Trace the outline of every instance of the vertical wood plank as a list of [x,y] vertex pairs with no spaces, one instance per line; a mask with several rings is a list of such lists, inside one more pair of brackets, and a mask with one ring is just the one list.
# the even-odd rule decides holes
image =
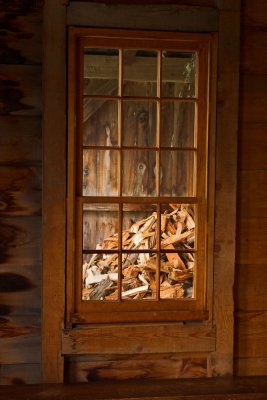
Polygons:
[[44,164],[43,183],[44,194],[43,199],[43,309],[42,344],[42,376],[43,382],[63,382],[63,359],[60,353],[61,345],[61,330],[64,319],[64,299],[65,245],[65,206],[66,184],[66,92],[66,54],[65,7],[61,1],[47,0],[44,5],[44,47],[43,70],[44,94],[43,146],[44,150],[43,159]]
[[238,11],[222,10],[229,6],[229,2],[219,1],[220,13],[219,40],[218,57],[219,61],[218,66],[217,135],[216,185],[215,222],[214,281],[214,318],[217,329],[216,340],[216,351],[211,357],[212,375],[227,375],[233,373],[233,337],[234,333],[233,314],[234,307],[233,290],[235,263],[235,229],[236,207],[237,129],[239,74],[239,48],[240,14],[235,2],[234,8]]

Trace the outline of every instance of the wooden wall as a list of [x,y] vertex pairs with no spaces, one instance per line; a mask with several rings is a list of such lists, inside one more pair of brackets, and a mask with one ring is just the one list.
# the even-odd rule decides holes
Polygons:
[[235,302],[236,315],[235,356],[235,373],[239,375],[267,375],[267,292],[266,288],[267,278],[267,138],[267,16],[267,2],[263,0],[244,0],[241,19],[241,68],[239,140],[238,177],[237,224],[236,269]]
[[42,151],[41,138],[41,56],[42,52],[41,35],[42,22],[41,5],[35,0],[22,1],[15,0],[1,2],[0,9],[1,42],[0,59],[0,349],[0,384],[36,383],[40,381],[40,362],[41,266],[41,155]]
[[[0,348],[0,384],[36,383],[40,381],[41,251],[41,50],[42,8],[40,0],[14,0],[1,2],[0,13],[2,47],[0,51],[0,202]],[[266,200],[267,166],[267,111],[267,59],[266,55],[267,31],[267,0],[242,0],[242,38],[238,178],[238,219],[235,298],[236,302],[235,349],[235,375],[267,375],[267,293],[265,286],[267,275],[267,204]],[[112,378],[112,368],[115,360],[117,370],[122,378],[135,377],[151,377],[206,376],[206,359],[198,356],[191,358],[162,355],[151,355],[145,359],[143,355],[133,355],[127,361],[121,356],[100,358],[96,355],[88,359],[78,358],[69,363],[68,377],[70,381],[89,380],[100,378]],[[154,364],[157,368],[151,369]]]

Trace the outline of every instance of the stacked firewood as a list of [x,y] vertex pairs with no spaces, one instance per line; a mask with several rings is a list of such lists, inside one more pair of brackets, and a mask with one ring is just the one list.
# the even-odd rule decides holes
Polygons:
[[[194,252],[189,251],[194,248],[195,227],[193,206],[189,205],[170,204],[170,208],[161,214],[160,233],[161,247],[159,284],[160,282],[160,298],[173,299],[188,297],[193,297]],[[136,251],[122,254],[122,262],[121,299],[153,299],[156,295],[156,276],[157,264],[156,255],[152,250],[156,248],[157,234],[157,213],[153,212],[150,216],[134,223],[129,229],[122,232],[122,249]],[[104,239],[103,243],[96,247],[104,253],[93,254],[90,260],[85,260],[83,266],[83,300],[118,300],[118,254],[105,253],[104,250],[116,250],[118,246],[118,233]],[[139,253],[139,251],[150,250],[150,252]],[[172,252],[163,252],[167,250]]]

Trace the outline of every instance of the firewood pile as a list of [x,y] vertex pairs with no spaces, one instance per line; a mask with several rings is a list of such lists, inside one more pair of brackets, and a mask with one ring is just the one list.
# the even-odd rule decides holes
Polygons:
[[[160,299],[174,299],[194,296],[193,295],[194,253],[190,252],[194,247],[195,224],[193,207],[189,205],[170,204],[170,208],[161,215],[161,230],[160,281]],[[156,295],[156,272],[157,266],[156,255],[152,250],[156,248],[157,232],[157,213],[153,212],[150,216],[132,224],[130,228],[122,232],[122,250],[134,250],[138,252],[122,253],[122,285],[121,299],[153,299]],[[103,250],[101,254],[93,254],[90,260],[86,259],[83,265],[83,300],[118,300],[118,254],[104,253],[105,250],[118,250],[118,233],[111,236],[104,239],[102,244],[97,245],[97,250]],[[151,253],[141,253],[137,251],[151,250]],[[163,250],[172,250],[168,254]]]

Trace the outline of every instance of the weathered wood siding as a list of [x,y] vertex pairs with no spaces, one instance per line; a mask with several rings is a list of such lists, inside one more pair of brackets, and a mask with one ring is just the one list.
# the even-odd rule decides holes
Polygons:
[[267,30],[267,2],[263,0],[243,0],[241,20],[241,67],[239,139],[238,175],[237,230],[236,275],[235,295],[236,323],[235,334],[235,375],[267,375],[267,354],[266,350],[267,336],[267,294],[266,290],[267,270],[267,163],[267,115],[266,111],[267,95],[267,60],[266,56]]
[[[0,213],[1,220],[0,241],[0,384],[40,383],[41,251],[41,58],[42,5],[40,0],[14,0],[1,2],[0,13],[2,46],[0,53]],[[267,161],[266,153],[267,147],[266,133],[267,129],[266,97],[267,71],[266,44],[267,36],[267,2],[263,0],[243,0],[242,5],[242,35],[238,177],[238,196],[236,277],[235,294],[236,313],[235,330],[235,375],[267,375],[267,353],[264,344],[267,340],[267,297],[265,285],[267,277],[267,209],[266,205]],[[162,354],[136,355],[78,356],[67,363],[66,379],[73,382],[100,379],[113,379],[114,375],[121,378],[145,377],[150,378],[175,378],[181,376],[205,376],[207,369],[206,354],[177,355]],[[203,5],[211,5],[211,0],[203,1]],[[192,2],[201,5],[203,0]]]
[[0,64],[0,199],[0,354],[0,384],[40,383],[40,327],[41,305],[41,203],[41,155],[42,151],[41,140],[41,39],[42,8],[39,1],[31,0],[27,1],[15,0],[11,2],[1,2],[0,9],[1,37]]

